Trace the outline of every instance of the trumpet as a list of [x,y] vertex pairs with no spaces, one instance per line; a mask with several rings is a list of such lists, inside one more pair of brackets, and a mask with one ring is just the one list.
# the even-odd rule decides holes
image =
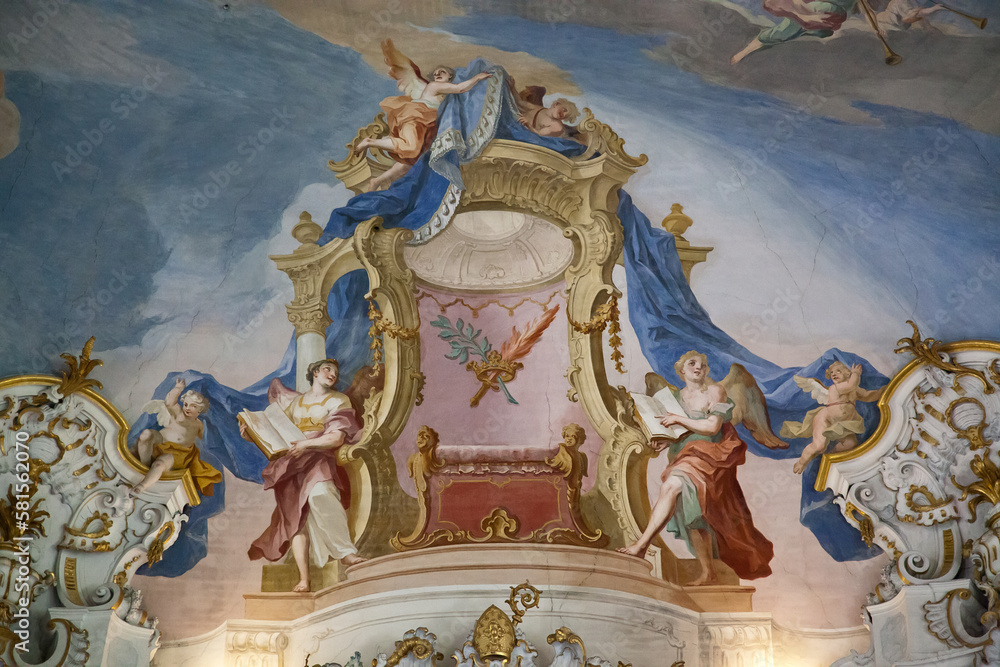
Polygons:
[[884,49],[885,61],[886,65],[897,65],[902,62],[902,57],[893,51],[886,41],[882,30],[879,26],[874,12],[866,0],[859,0],[859,3],[882,45]]
[[946,10],[953,12],[967,19],[977,26],[980,30],[984,29],[987,23],[987,17],[976,17],[956,9],[936,0],[931,0],[932,3],[941,7]]

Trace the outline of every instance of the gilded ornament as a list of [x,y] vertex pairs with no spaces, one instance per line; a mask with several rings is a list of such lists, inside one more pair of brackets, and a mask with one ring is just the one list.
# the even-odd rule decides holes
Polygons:
[[518,371],[524,368],[522,363],[503,359],[500,352],[496,350],[491,350],[484,361],[480,362],[474,361],[469,361],[466,366],[467,370],[474,372],[477,378],[481,383],[481,387],[470,400],[470,407],[476,407],[489,390],[500,391],[499,382],[508,383],[514,380]]
[[[385,664],[385,667],[394,667],[400,663],[405,657],[412,654],[417,660],[424,660],[432,656],[433,652],[433,646],[429,640],[418,637],[410,637],[396,642],[394,652],[390,655]],[[435,654],[432,659],[432,664],[436,664],[436,661],[444,657],[439,654]]]
[[874,540],[874,526],[869,516],[860,510],[852,503],[848,502],[845,507],[845,515],[849,518],[857,522],[863,540],[868,547],[873,546]]
[[947,407],[946,414],[947,424],[958,436],[967,440],[970,445],[970,449],[976,450],[989,446],[994,441],[985,439],[983,431],[986,426],[986,410],[979,400],[969,397],[962,397],[955,400]]
[[622,342],[619,334],[621,330],[619,322],[620,313],[618,307],[617,296],[612,295],[607,302],[598,306],[595,310],[595,314],[588,322],[578,323],[567,315],[570,324],[578,332],[584,334],[590,334],[604,331],[607,327],[609,335],[609,345],[612,349],[611,358],[615,365],[616,370],[620,373],[625,373],[622,361],[624,357],[621,348]]
[[897,341],[896,353],[909,352],[918,359],[956,376],[954,385],[957,391],[959,389],[958,378],[965,376],[971,376],[980,380],[984,387],[984,393],[991,394],[996,390],[988,381],[984,372],[952,362],[948,354],[944,351],[945,343],[931,338],[921,339],[918,327],[911,319],[906,322],[913,328],[914,334],[909,338],[902,338]]
[[[88,539],[94,539],[107,536],[111,531],[112,521],[108,514],[95,511],[91,516],[83,520],[81,529],[72,528],[69,524],[64,525],[64,530],[67,534]],[[86,527],[95,522],[100,522],[101,526],[96,530],[87,532]]]
[[583,108],[581,120],[577,127],[587,140],[587,145],[586,149],[577,160],[581,161],[589,159],[598,153],[604,155],[611,155],[629,167],[635,168],[645,165],[649,158],[644,154],[634,157],[625,152],[623,139],[612,130],[610,126],[597,120],[589,108]]
[[512,622],[515,627],[520,623],[528,609],[538,607],[540,598],[540,591],[536,588],[532,586],[527,581],[515,587],[512,586],[510,596],[506,602],[513,612],[513,617]]
[[87,377],[97,366],[104,365],[100,359],[91,359],[90,355],[96,338],[92,336],[85,344],[79,357],[64,353],[59,356],[67,363],[67,370],[61,372],[61,380],[56,391],[61,397],[65,397],[75,392],[85,389],[103,389],[102,384],[98,381]]
[[[963,492],[960,501],[965,501],[971,493],[973,497],[968,503],[968,509],[971,515],[971,520],[976,522],[977,508],[981,503],[988,502],[994,505],[1000,504],[1000,471],[988,451],[981,454],[977,454],[969,464],[972,471],[978,479],[969,485],[961,485],[953,474],[951,477],[952,483]],[[990,519],[991,527],[1000,517],[1000,513]]]
[[514,540],[520,528],[520,522],[516,516],[510,515],[504,508],[495,508],[488,517],[484,518],[481,523],[481,527],[486,534],[485,538],[476,541],[505,541]]
[[[29,535],[37,538],[46,536],[44,519],[49,517],[49,513],[39,508],[45,499],[39,497],[29,507],[27,511],[27,519],[22,525],[15,521],[17,500],[14,493],[14,485],[10,485],[7,492],[6,498],[0,498],[0,544],[12,545],[15,537],[19,537]],[[32,485],[29,490],[29,501],[38,487]]]
[[75,604],[79,606],[83,606],[83,600],[78,589],[77,576],[77,558],[66,558],[64,564],[62,582],[66,589],[68,598]]
[[581,638],[567,627],[564,626],[557,629],[554,633],[547,636],[546,640],[548,644],[552,644],[556,642],[560,642],[568,644],[575,644],[579,646],[581,651],[581,664],[586,664],[586,648]]
[[372,364],[376,374],[381,372],[383,361],[383,349],[382,334],[386,334],[395,339],[414,340],[419,336],[419,316],[417,326],[410,328],[403,327],[388,320],[377,308],[373,297],[369,297],[369,307],[368,318],[371,322],[369,333],[371,340],[370,347],[372,358]]
[[478,618],[473,634],[472,644],[482,660],[501,660],[503,664],[507,663],[516,644],[514,626],[511,621],[503,611],[493,604]]
[[172,536],[174,531],[174,527],[173,523],[167,523],[161,528],[156,537],[150,545],[147,551],[147,563],[150,567],[161,560],[166,543]]

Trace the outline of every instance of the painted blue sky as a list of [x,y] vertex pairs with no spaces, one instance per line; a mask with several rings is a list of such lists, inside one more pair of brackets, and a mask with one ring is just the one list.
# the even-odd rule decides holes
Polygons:
[[[53,369],[59,352],[79,348],[88,336],[97,335],[97,350],[136,369],[168,370],[241,357],[228,347],[207,358],[185,347],[198,332],[243,331],[264,308],[287,301],[287,287],[267,258],[304,206],[320,215],[348,198],[326,167],[395,87],[383,72],[371,69],[356,51],[329,42],[255,3],[234,3],[230,12],[200,0],[156,4],[72,1],[27,39],[23,21],[39,10],[32,2],[6,3],[0,9],[0,66],[6,73],[6,95],[21,112],[20,146],[0,162],[0,272],[6,288],[0,295],[0,375]],[[929,336],[1000,338],[1000,229],[998,225],[1000,140],[982,129],[981,105],[968,89],[939,91],[954,98],[959,120],[921,110],[904,87],[939,82],[935,49],[949,49],[961,39],[963,60],[946,63],[953,70],[996,60],[997,37],[942,37],[908,53],[911,69],[893,79],[900,105],[843,85],[862,76],[856,59],[802,82],[793,55],[836,53],[824,43],[792,44],[754,55],[741,70],[712,69],[757,28],[741,17],[718,42],[718,53],[691,63],[669,57],[699,33],[695,18],[716,16],[720,4],[685,3],[686,19],[666,30],[660,13],[643,19],[572,3],[558,15],[521,17],[516,6],[471,4],[428,25],[440,38],[530,54],[563,70],[581,92],[574,96],[652,160],[628,188],[654,222],[679,200],[696,221],[688,237],[717,248],[694,276],[695,291],[720,325],[757,352],[783,363],[803,362],[834,345],[892,361],[888,349],[913,317]],[[292,329],[278,312],[262,329],[261,371],[274,364]],[[795,306],[761,328],[760,316],[782,294]],[[757,83],[764,74],[786,86],[775,90]],[[877,53],[864,77],[882,76]],[[869,77],[871,90],[889,85]]]

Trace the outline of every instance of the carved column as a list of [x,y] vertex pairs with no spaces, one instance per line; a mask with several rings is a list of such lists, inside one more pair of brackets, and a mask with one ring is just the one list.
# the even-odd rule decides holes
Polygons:
[[292,281],[295,295],[291,303],[286,307],[289,320],[296,330],[296,391],[304,392],[309,389],[309,383],[305,380],[308,364],[326,357],[325,340],[326,330],[331,322],[326,309],[326,296],[322,291],[323,265],[321,256],[317,256],[319,247],[316,243],[322,232],[321,226],[312,221],[309,212],[302,212],[299,221],[293,229],[292,234],[301,244],[291,257],[305,261],[294,262],[287,257],[272,257]]

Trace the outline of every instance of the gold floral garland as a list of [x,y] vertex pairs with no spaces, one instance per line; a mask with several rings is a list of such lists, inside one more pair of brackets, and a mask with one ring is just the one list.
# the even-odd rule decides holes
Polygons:
[[567,319],[575,330],[580,333],[587,334],[602,332],[607,328],[609,335],[609,345],[612,349],[611,358],[618,372],[624,374],[625,370],[622,363],[623,357],[621,350],[622,341],[619,335],[620,331],[618,301],[616,296],[612,295],[607,302],[598,306],[595,315],[588,322],[582,323],[575,322],[567,313]]
[[370,347],[372,358],[372,365],[377,375],[383,362],[383,344],[381,334],[387,334],[394,339],[410,340],[416,338],[419,334],[419,319],[417,326],[413,328],[406,328],[392,322],[383,316],[376,306],[374,298],[368,298],[369,303],[368,318],[372,323],[368,333],[371,339]]

